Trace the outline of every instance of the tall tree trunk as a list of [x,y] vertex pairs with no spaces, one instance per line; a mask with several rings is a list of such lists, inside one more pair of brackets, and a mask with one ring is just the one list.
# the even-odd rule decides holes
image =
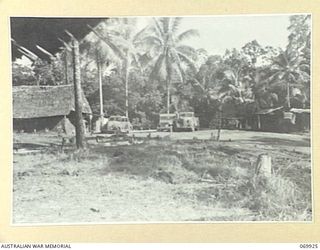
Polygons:
[[80,65],[79,44],[77,40],[73,39],[72,53],[73,57],[73,72],[74,88],[75,112],[75,116],[76,138],[76,145],[78,149],[84,148],[84,127],[82,113],[82,99],[81,92],[82,94],[81,85],[81,78]]
[[288,81],[287,83],[287,98],[288,108],[292,107],[291,106],[290,99],[290,85]]
[[218,110],[218,122],[219,120],[218,124],[218,128],[217,139],[218,142],[220,139],[220,137],[222,125],[222,104],[220,104]]
[[68,62],[67,53],[67,49],[65,49],[64,56],[64,67],[65,73],[64,71],[65,75],[65,84],[68,85]]
[[167,114],[170,114],[170,79],[167,79]]
[[125,78],[125,114],[127,118],[129,117],[128,114],[129,107],[128,102],[128,87],[129,73],[128,64],[127,66]]
[[104,119],[103,102],[103,92],[102,81],[102,77],[101,64],[98,54],[97,55],[97,59],[96,57],[97,63],[96,61],[97,65],[98,73],[99,91],[99,95],[100,109],[100,119],[101,125],[102,127],[103,117]]

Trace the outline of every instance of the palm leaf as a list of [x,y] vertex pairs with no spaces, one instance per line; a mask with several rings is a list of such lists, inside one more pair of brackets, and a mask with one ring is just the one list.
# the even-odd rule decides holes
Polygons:
[[165,65],[164,66],[165,57],[162,53],[157,59],[150,75],[150,78],[154,80],[155,79],[161,78],[164,79],[166,78],[166,74],[164,73],[164,69],[163,69]]
[[137,41],[141,41],[142,37],[143,38],[142,36],[146,34],[147,30],[149,30],[151,26],[152,25],[147,25],[147,26],[143,28],[139,31],[134,34],[132,40],[133,43],[136,43]]
[[162,30],[161,25],[160,25],[158,20],[155,18],[151,19],[153,20],[154,26],[152,26],[156,29],[154,29],[156,33],[159,33],[157,34],[161,37],[164,37],[164,31]]
[[195,66],[194,65],[194,61],[186,55],[180,52],[177,53],[180,58],[187,63],[187,64],[193,72],[196,72],[197,70]]
[[163,41],[158,37],[150,35],[148,36],[147,36],[142,39],[143,41],[144,42],[151,45],[155,45],[153,44],[156,43],[159,45],[163,45]]
[[162,29],[164,34],[168,34],[169,32],[170,23],[172,18],[168,17],[162,17],[164,18],[160,18],[159,20],[162,24]]
[[182,19],[182,17],[176,17],[172,19],[172,24],[170,29],[173,34],[177,31],[179,26],[180,26]]
[[190,30],[185,31],[180,34],[179,34],[175,40],[176,43],[179,43],[187,39],[198,36],[200,35],[198,30],[192,29],[188,29]]
[[177,46],[176,49],[177,50],[189,56],[189,57],[193,57],[197,56],[197,52],[196,49],[193,48],[193,47],[185,45],[179,45],[181,46]]
[[96,36],[100,38],[100,40],[104,42],[107,46],[109,46],[116,55],[123,59],[125,58],[125,57],[120,49],[108,39],[107,39],[100,34],[96,31],[89,25],[88,26]]

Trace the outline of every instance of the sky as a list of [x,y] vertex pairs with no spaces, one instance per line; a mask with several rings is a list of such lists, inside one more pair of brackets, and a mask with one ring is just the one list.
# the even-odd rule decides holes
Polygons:
[[[287,29],[289,25],[289,19],[290,15],[229,15],[224,16],[189,16],[183,17],[180,28],[180,32],[189,29],[197,29],[201,36],[188,39],[185,43],[186,44],[198,49],[203,48],[207,51],[209,55],[223,55],[226,49],[230,49],[235,48],[239,50],[247,43],[256,39],[260,45],[265,46],[272,46],[272,47],[285,49],[288,42],[288,37],[289,33]],[[137,28],[138,30],[146,26],[150,20],[150,17],[138,17],[138,21]],[[22,58],[20,63],[24,64],[28,63],[26,58]]]
[[[289,25],[289,15],[260,15],[256,16],[252,15],[239,15],[237,16],[216,16],[194,17],[184,17],[181,24],[181,31],[189,29],[196,29],[200,32],[200,37],[192,38],[185,43],[196,48],[204,48],[211,55],[217,54],[221,55],[224,54],[225,50],[234,48],[241,49],[248,41],[257,40],[260,45],[264,46],[269,45],[269,46],[285,48],[287,44],[289,33],[287,29]],[[141,20],[141,25],[143,25],[146,21]]]

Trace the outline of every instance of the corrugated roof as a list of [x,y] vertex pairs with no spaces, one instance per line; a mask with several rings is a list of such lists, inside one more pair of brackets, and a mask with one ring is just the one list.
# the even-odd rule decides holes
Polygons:
[[[70,111],[74,111],[74,87],[71,85],[63,85],[59,86],[17,86],[13,87],[13,118],[26,118],[47,117],[63,115],[68,115]],[[83,104],[82,111],[84,113],[92,113],[91,109],[87,100],[82,91],[82,100]]]
[[290,111],[294,113],[309,113],[310,115],[310,109],[304,109],[292,108]]
[[262,109],[255,113],[256,114],[260,115],[269,114],[275,111],[277,111],[283,109],[282,105],[281,107],[266,109]]

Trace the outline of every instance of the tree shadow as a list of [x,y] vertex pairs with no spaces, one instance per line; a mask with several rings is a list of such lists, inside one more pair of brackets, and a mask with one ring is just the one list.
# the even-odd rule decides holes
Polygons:
[[301,140],[287,139],[279,138],[275,137],[269,138],[271,137],[266,138],[266,137],[255,136],[248,140],[249,141],[253,141],[267,143],[271,145],[289,146],[304,147],[310,147],[311,145],[310,138],[302,138]]

